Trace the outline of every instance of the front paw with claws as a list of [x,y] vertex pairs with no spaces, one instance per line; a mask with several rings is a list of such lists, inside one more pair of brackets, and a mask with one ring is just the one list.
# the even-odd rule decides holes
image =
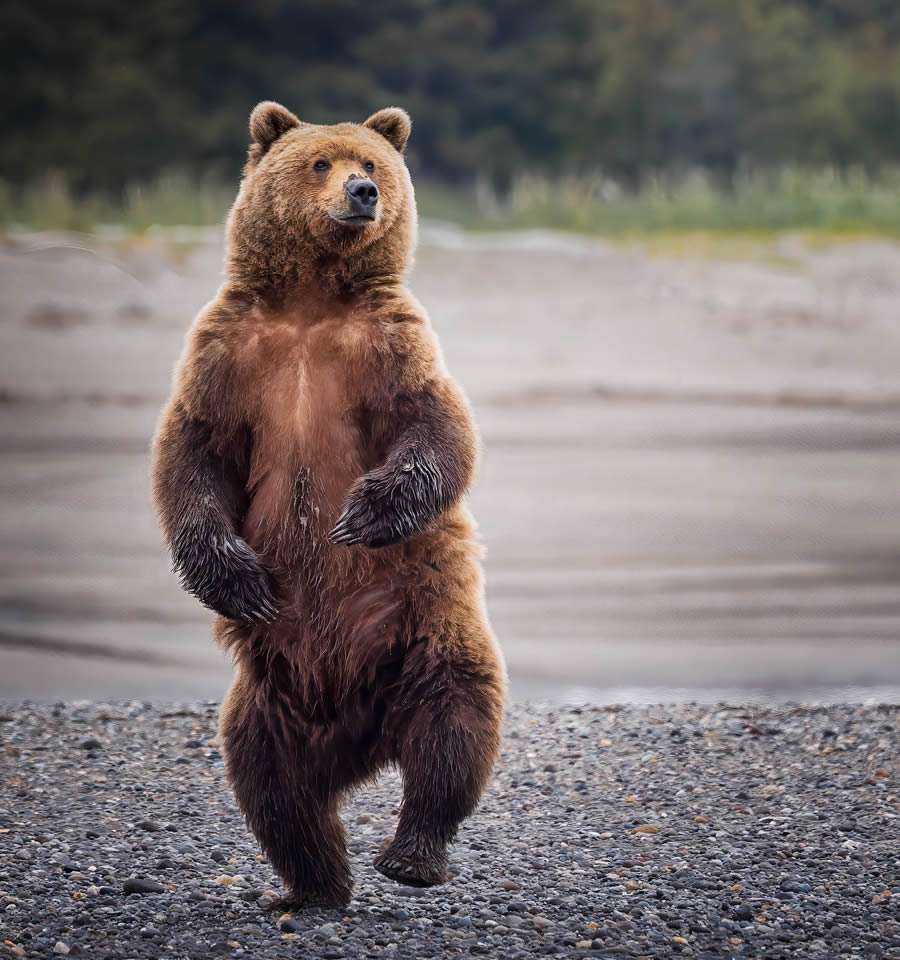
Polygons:
[[227,618],[254,624],[268,623],[276,618],[278,611],[271,578],[254,551],[245,540],[228,529],[212,529],[194,526],[183,526],[173,545],[173,562],[184,588],[209,608]]
[[398,497],[394,495],[388,482],[371,473],[362,478],[348,496],[343,510],[329,537],[332,542],[345,545],[361,544],[372,548],[386,546],[408,538],[417,529],[415,517],[410,510],[405,510]]
[[428,527],[443,508],[443,488],[441,475],[434,457],[424,450],[400,452],[382,466],[359,479],[349,493],[342,512],[330,536],[332,542],[346,545],[363,544],[369,547],[380,547],[399,542]]

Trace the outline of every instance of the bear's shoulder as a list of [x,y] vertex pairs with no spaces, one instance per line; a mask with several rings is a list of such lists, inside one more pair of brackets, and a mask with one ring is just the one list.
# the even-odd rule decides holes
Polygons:
[[178,394],[186,408],[195,415],[213,417],[228,403],[239,388],[241,352],[244,348],[254,308],[247,303],[228,303],[216,298],[201,310],[187,332],[175,379]]

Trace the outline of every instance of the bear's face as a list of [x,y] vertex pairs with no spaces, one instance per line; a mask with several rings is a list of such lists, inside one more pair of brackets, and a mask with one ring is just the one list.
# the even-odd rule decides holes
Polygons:
[[[345,123],[331,126],[305,124],[278,103],[266,102],[254,108],[250,123],[252,141],[244,182],[232,213],[232,240],[252,234],[277,247],[279,239],[316,248],[319,253],[333,252],[345,255],[364,250],[414,220],[414,199],[411,181],[402,155],[411,127],[408,115],[397,107],[379,111],[362,124]],[[401,242],[410,246],[408,225]]]

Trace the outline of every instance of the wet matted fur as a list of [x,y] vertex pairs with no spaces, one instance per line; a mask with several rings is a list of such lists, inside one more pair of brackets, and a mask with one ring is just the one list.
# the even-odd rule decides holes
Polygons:
[[[274,103],[262,103],[251,115],[252,144],[241,187],[229,218],[225,282],[192,326],[154,443],[153,483],[156,508],[182,585],[219,614],[214,635],[235,658],[235,677],[222,713],[222,737],[228,775],[248,824],[287,886],[282,906],[345,905],[353,888],[338,808],[343,795],[391,762],[403,772],[404,796],[395,836],[386,841],[374,865],[402,883],[428,885],[445,880],[448,843],[476,805],[498,755],[506,670],[486,617],[475,524],[463,502],[474,468],[478,446],[468,403],[446,370],[427,316],[403,284],[416,239],[414,192],[402,154],[411,128],[407,114],[395,107],[380,111],[363,124],[311,125]],[[378,202],[361,219],[347,188],[363,179],[377,186]]]

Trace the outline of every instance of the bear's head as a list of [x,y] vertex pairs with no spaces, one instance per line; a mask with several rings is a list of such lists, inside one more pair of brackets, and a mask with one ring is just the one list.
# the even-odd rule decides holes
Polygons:
[[393,107],[380,110],[362,124],[317,125],[303,122],[283,106],[269,101],[258,104],[250,116],[251,146],[242,184],[229,219],[229,274],[264,276],[277,286],[279,272],[287,275],[329,269],[351,283],[353,277],[401,274],[407,269],[415,242],[416,219],[414,193],[403,155],[412,124],[406,111]]

